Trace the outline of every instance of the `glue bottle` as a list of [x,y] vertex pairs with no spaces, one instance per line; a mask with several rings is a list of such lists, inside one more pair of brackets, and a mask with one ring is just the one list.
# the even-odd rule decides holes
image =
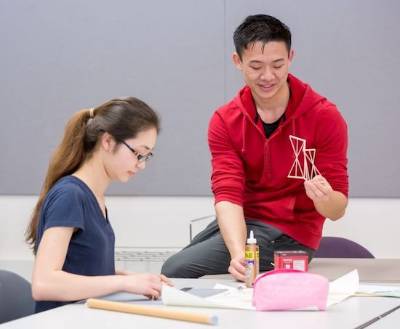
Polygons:
[[250,235],[247,241],[245,249],[246,274],[246,282],[245,280],[246,287],[252,287],[256,277],[259,273],[259,246],[257,245],[257,241],[254,237],[253,231],[251,229]]

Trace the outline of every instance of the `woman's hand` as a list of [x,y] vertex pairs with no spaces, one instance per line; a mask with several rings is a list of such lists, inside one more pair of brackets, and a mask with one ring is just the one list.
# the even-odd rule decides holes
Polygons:
[[122,276],[124,289],[123,290],[131,293],[140,294],[152,299],[158,299],[161,295],[162,283],[172,286],[172,282],[168,278],[163,275],[142,273],[137,273],[135,274],[126,274]]

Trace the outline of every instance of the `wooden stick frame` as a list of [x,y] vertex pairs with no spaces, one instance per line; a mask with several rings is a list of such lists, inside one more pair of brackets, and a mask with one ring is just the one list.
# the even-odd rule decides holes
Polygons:
[[[306,149],[306,140],[292,135],[289,135],[290,142],[295,156],[295,159],[288,174],[287,178],[310,180],[317,175],[321,175],[319,171],[315,165],[316,149]],[[301,154],[303,157],[303,164],[301,164],[300,158]]]

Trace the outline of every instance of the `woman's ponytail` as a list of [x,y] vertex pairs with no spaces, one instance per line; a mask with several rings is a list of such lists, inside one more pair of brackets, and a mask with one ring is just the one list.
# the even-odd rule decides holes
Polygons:
[[88,150],[85,150],[85,144],[86,126],[90,116],[90,110],[83,110],[74,114],[67,124],[62,141],[55,151],[50,161],[47,173],[37,202],[32,215],[31,220],[26,233],[26,240],[30,245],[34,245],[36,238],[36,232],[38,224],[41,207],[47,194],[52,187],[59,179],[76,171],[87,156]]

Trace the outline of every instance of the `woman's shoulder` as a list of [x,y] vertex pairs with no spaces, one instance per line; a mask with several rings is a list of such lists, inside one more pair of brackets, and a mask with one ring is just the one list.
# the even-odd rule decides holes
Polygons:
[[74,176],[68,175],[70,176],[65,176],[59,179],[49,191],[46,197],[45,203],[52,202],[57,200],[61,200],[65,202],[66,200],[77,201],[85,199],[87,196],[88,191],[81,180]]
[[84,183],[77,178],[72,176],[65,176],[57,181],[47,194],[41,210],[40,222],[44,230],[51,227],[72,227],[84,229],[85,225],[84,222],[85,206],[90,200],[90,195],[85,190]]

